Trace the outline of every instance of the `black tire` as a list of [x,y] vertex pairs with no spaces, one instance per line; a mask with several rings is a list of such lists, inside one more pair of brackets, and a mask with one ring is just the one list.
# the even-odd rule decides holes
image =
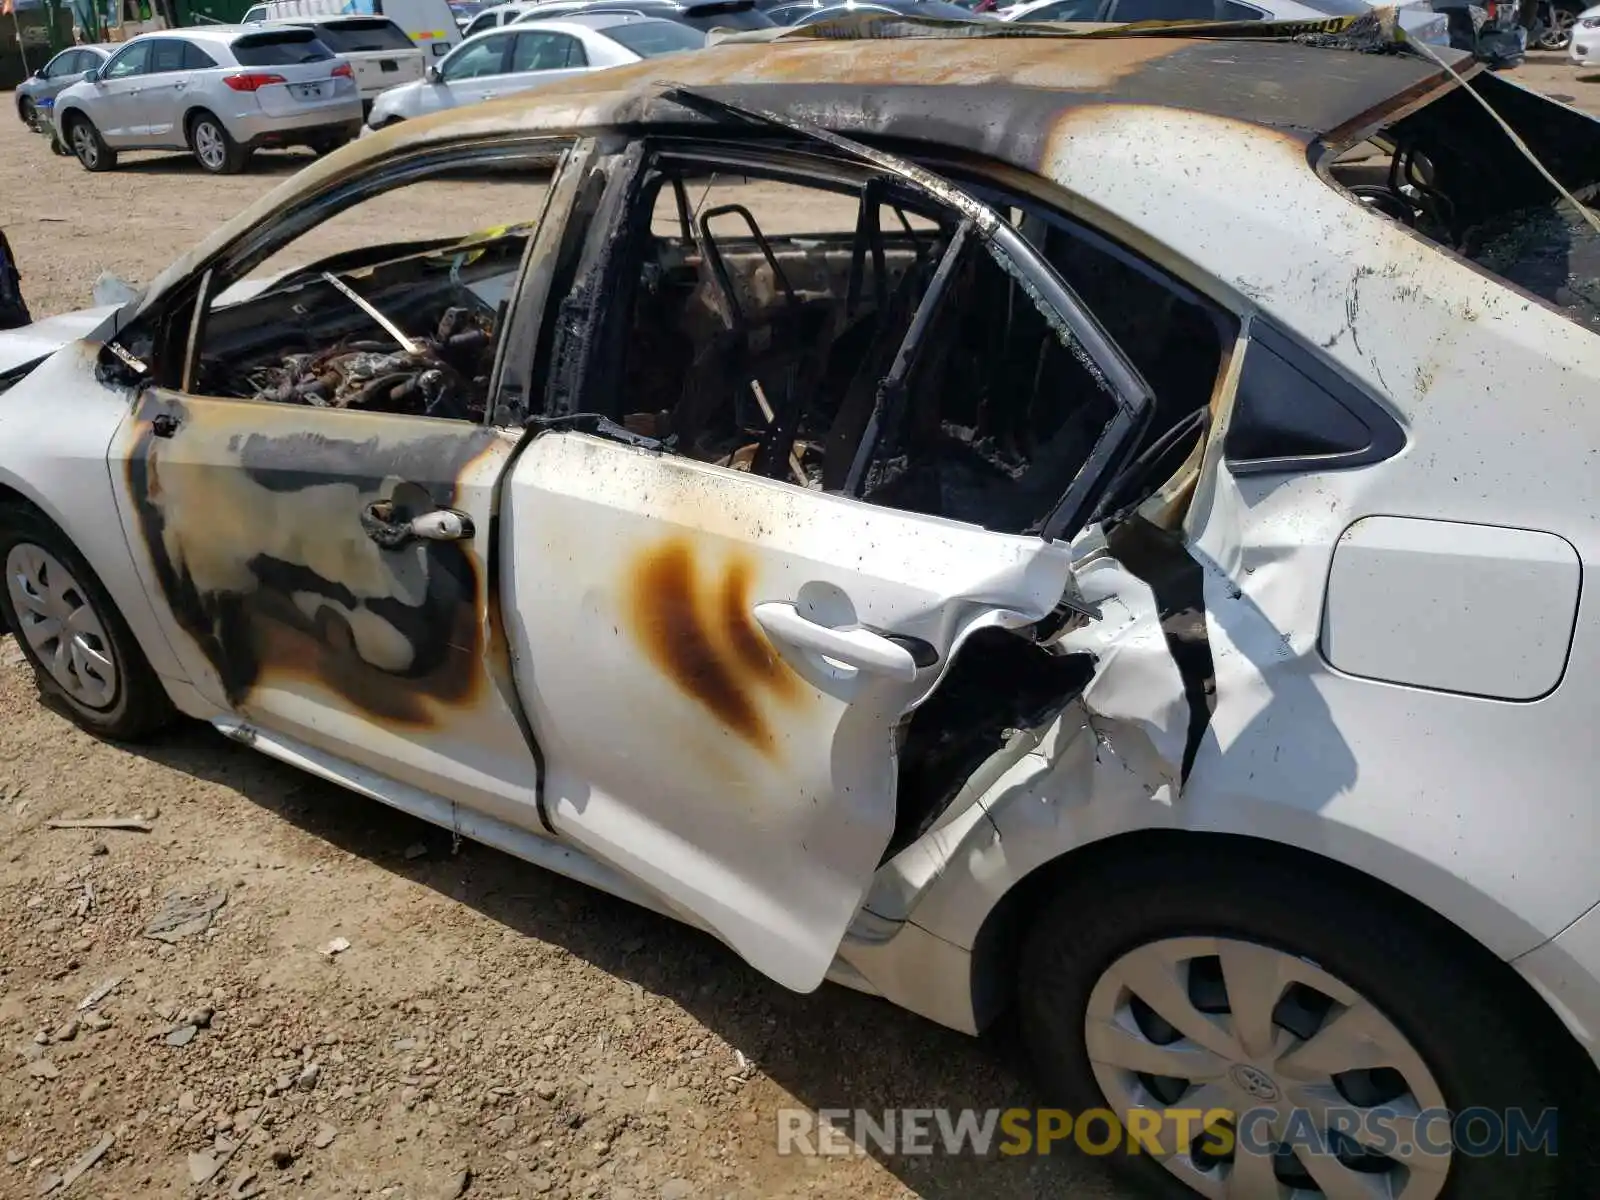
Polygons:
[[36,128],[36,107],[30,97],[21,97],[18,102],[18,114],[22,122],[30,129]]
[[92,121],[80,113],[75,113],[67,118],[64,128],[72,151],[84,169],[93,173],[99,173],[116,169],[118,153],[107,145]]
[[235,141],[220,120],[208,111],[200,110],[189,119],[188,142],[197,162],[209,173],[223,175],[240,173],[246,168],[254,152]]
[[[1559,1108],[1558,1153],[1453,1155],[1446,1195],[1473,1200],[1554,1200],[1573,1195],[1582,1140],[1577,1098],[1588,1085],[1574,1082],[1585,1069],[1576,1044],[1554,1054],[1551,1040],[1510,996],[1493,963],[1452,930],[1334,872],[1323,875],[1281,855],[1216,853],[1204,846],[1185,853],[1164,851],[1075,878],[1043,908],[1023,943],[1018,996],[1020,1030],[1047,1103],[1075,1113],[1111,1107],[1089,1061],[1084,1028],[1091,995],[1104,973],[1126,953],[1169,937],[1225,937],[1249,941],[1310,961],[1375,1005],[1417,1050],[1452,1112],[1482,1107],[1501,1113],[1520,1108],[1532,1118]],[[1159,1195],[1194,1196],[1194,1192],[1147,1153],[1115,1153],[1109,1158]]]
[[24,634],[8,586],[0,587],[0,624],[15,632],[17,644],[33,669],[40,692],[84,730],[101,737],[130,742],[144,740],[171,723],[176,711],[139,645],[95,573],[59,528],[33,506],[14,502],[0,505],[0,569],[18,543],[29,543],[42,549],[65,566],[106,635],[107,643],[101,650],[117,667],[116,689],[108,702],[92,707],[75,697],[54,678]]
[[1552,5],[1552,16],[1555,23],[1542,29],[1536,43],[1537,48],[1554,51],[1564,50],[1570,45],[1577,20],[1582,8],[1558,3]]
[[323,157],[336,151],[348,144],[351,139],[344,135],[339,135],[320,139],[310,144],[310,148],[316,156]]

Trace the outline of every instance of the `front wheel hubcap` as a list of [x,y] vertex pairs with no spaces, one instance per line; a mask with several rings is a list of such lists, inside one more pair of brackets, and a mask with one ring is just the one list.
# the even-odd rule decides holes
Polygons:
[[1419,1053],[1386,1016],[1352,988],[1310,961],[1254,942],[1226,938],[1182,937],[1152,942],[1124,954],[1104,972],[1091,993],[1085,1020],[1085,1043],[1094,1078],[1135,1142],[1201,1195],[1228,1200],[1378,1200],[1434,1200],[1443,1189],[1452,1161],[1451,1122],[1441,1090]]
[[74,150],[86,165],[94,165],[98,158],[98,148],[90,131],[86,126],[81,123],[73,127],[72,136]]
[[92,709],[108,708],[117,695],[118,673],[109,638],[103,623],[90,604],[87,593],[59,560],[38,545],[22,542],[11,547],[5,565],[8,594],[19,623],[18,631],[48,674],[74,700]]

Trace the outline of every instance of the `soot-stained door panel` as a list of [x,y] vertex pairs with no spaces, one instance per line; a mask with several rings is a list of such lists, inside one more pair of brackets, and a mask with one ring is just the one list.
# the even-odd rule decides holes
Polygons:
[[506,486],[502,532],[507,617],[519,685],[545,758],[547,810],[557,831],[715,932],[761,971],[797,991],[819,984],[879,862],[896,822],[896,724],[931,693],[963,640],[980,627],[1030,625],[1051,613],[1071,577],[1069,546],[872,505],[585,434],[543,434],[518,457]]
[[[459,422],[190,396],[150,388],[139,398],[112,451],[124,525],[141,571],[191,678],[207,697],[251,723],[290,735],[369,768],[529,828],[536,827],[536,763],[519,717],[491,578],[495,488],[515,445],[510,435]],[[467,518],[459,540],[385,537],[381,527],[444,508]]]

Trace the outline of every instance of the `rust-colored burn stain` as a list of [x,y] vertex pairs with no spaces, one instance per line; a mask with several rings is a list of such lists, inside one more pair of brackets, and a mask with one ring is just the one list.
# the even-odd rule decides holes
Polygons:
[[781,699],[793,701],[801,695],[801,681],[783,660],[752,618],[751,587],[753,571],[748,560],[736,560],[723,576],[718,596],[721,624],[737,662],[760,683],[770,689]]
[[775,730],[761,703],[764,693],[790,704],[802,698],[802,683],[779,656],[752,618],[749,599],[754,566],[738,556],[716,577],[706,578],[697,565],[695,548],[687,538],[674,538],[652,547],[633,564],[627,575],[627,616],[630,627],[650,659],[678,688],[744,741],[769,758],[777,755]]

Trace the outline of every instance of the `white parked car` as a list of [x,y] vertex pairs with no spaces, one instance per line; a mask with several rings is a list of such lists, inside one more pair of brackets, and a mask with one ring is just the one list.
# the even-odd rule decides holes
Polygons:
[[463,29],[463,36],[468,38],[514,22],[523,14],[536,7],[542,0],[510,0],[510,2],[497,4],[486,7],[475,14]]
[[1581,12],[1570,29],[1569,57],[1575,64],[1584,65],[1600,63],[1600,5]]
[[672,22],[630,14],[569,15],[569,17],[480,34],[469,38],[421,81],[388,90],[379,97],[366,118],[369,128],[375,129],[445,109],[481,102],[588,72],[705,46],[704,34]]
[[414,44],[424,49],[429,58],[441,58],[462,40],[460,26],[447,0],[266,0],[247,9],[241,20],[245,23],[316,16],[346,16],[357,15],[385,17],[400,27]]
[[299,26],[314,29],[320,41],[352,67],[365,114],[378,96],[387,89],[423,78],[428,60],[423,49],[414,44],[399,26],[386,17],[366,15],[312,15],[300,17],[269,18],[261,22],[265,26],[284,25]]
[[[1365,0],[1031,0],[1002,10],[1003,21],[1054,21],[1090,24],[1166,20],[1271,21],[1320,21],[1332,16],[1357,16],[1380,6]],[[1409,36],[1432,45],[1449,45],[1448,18],[1442,13],[1434,12],[1429,3],[1414,1],[1399,5],[1399,23]]]
[[[1014,1009],[1045,1105],[1115,1113],[1081,1138],[1173,1190],[1248,1200],[1516,1200],[1589,1195],[1600,1014],[1600,807],[1593,794],[1600,623],[1600,303],[1592,289],[1600,244],[1493,119],[1433,60],[1260,39],[1066,38],[955,24],[896,36],[727,43],[380,132],[267,193],[89,331],[0,335],[0,610],[52,704],[102,737],[148,737],[180,713],[320,777],[705,929],[789,989],[834,979],[971,1034]],[[1477,95],[1584,194],[1600,180],[1600,123],[1455,56]],[[417,229],[394,227],[412,184],[430,189]],[[444,207],[438,190],[489,176],[473,203]],[[396,231],[331,253],[334,229]],[[265,262],[304,264],[251,284]]]

